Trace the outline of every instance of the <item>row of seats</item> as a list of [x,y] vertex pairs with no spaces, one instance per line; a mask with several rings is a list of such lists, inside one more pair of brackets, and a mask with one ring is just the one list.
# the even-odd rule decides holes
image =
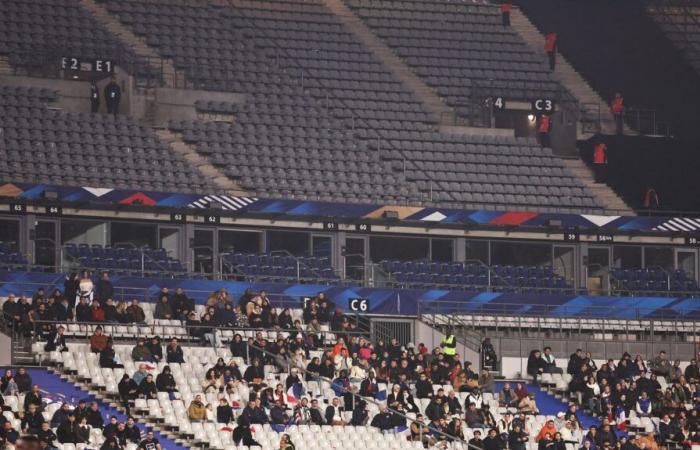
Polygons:
[[615,268],[610,271],[611,283],[613,287],[616,291],[633,293],[638,294],[651,294],[676,296],[680,293],[687,295],[693,296],[700,292],[697,281],[681,269],[669,272],[661,268],[631,269],[625,269]]
[[0,86],[0,114],[3,118],[4,145],[0,149],[0,177],[7,180],[64,185],[94,186],[144,190],[212,193],[218,190],[214,185],[183,159],[172,151],[166,143],[160,141],[153,131],[123,116],[115,118],[111,115],[69,113],[47,108],[46,103],[55,98],[55,93],[23,87]]

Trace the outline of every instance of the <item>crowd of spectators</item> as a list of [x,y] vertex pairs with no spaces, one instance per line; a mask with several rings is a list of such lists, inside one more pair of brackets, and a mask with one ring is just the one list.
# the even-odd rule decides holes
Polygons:
[[[32,378],[24,368],[18,368],[16,372],[8,368],[0,380],[0,406],[4,413],[0,415],[0,450],[25,449],[56,449],[58,444],[89,444],[91,448],[123,450],[128,443],[135,443],[139,450],[161,450],[160,444],[151,431],[143,433],[131,416],[121,423],[116,416],[111,416],[106,422],[97,402],[80,401],[74,406],[64,401],[51,415],[47,407],[53,400],[36,384],[32,384]],[[6,396],[23,395],[24,399],[14,412],[5,401]],[[91,440],[95,428],[100,430],[104,440],[99,447],[92,447]],[[7,416],[8,412],[21,421],[19,426],[16,430]]]

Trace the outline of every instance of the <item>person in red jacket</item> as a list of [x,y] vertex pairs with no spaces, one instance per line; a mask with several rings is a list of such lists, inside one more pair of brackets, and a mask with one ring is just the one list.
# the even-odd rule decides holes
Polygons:
[[645,192],[643,203],[644,209],[656,209],[660,208],[660,199],[658,194],[654,188],[648,187]]
[[553,32],[548,32],[545,37],[545,51],[547,54],[549,61],[550,70],[553,71],[555,70],[556,57],[557,45],[557,34]]
[[502,20],[503,26],[510,26],[510,15],[512,8],[512,4],[507,2],[503,3],[501,3],[500,8],[500,9],[502,16]]
[[538,132],[540,140],[540,143],[543,148],[550,146],[551,119],[548,114],[543,114],[539,117],[538,128]]
[[595,144],[593,154],[593,163],[595,178],[595,182],[600,183],[605,182],[605,176],[607,164],[608,163],[607,156],[607,147],[605,143],[599,142]]
[[624,99],[618,91],[615,96],[611,103],[611,111],[614,117],[616,125],[616,131],[617,135],[623,135],[623,117],[625,109],[624,103]]

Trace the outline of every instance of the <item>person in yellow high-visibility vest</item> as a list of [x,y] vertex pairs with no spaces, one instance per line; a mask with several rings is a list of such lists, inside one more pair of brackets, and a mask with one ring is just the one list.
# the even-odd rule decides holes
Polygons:
[[456,354],[457,349],[457,345],[456,338],[453,333],[451,329],[448,329],[446,335],[442,340],[440,346],[441,344],[442,349],[445,359],[448,363],[452,363]]

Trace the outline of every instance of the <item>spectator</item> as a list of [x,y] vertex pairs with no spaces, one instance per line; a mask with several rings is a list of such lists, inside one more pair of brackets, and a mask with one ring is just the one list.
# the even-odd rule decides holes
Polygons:
[[490,429],[486,438],[482,441],[482,446],[484,450],[502,450],[505,448],[504,441],[499,437],[496,429]]
[[528,443],[529,438],[528,434],[524,432],[519,424],[516,424],[508,434],[508,450],[525,450],[527,441]]
[[162,345],[159,336],[154,336],[149,341],[144,344],[148,347],[149,351],[150,351],[153,362],[157,363],[161,362],[163,358]]
[[184,354],[182,348],[179,344],[177,338],[171,338],[170,342],[166,348],[166,355],[167,355],[166,359],[167,363],[184,363]]
[[108,299],[113,299],[114,295],[114,288],[109,278],[108,272],[102,272],[100,279],[97,282],[95,288],[95,298],[102,303],[106,303]]
[[93,428],[97,428],[102,429],[104,425],[104,422],[100,411],[96,402],[92,402],[89,408],[85,417],[89,425]]
[[154,436],[153,431],[148,431],[145,438],[138,445],[137,450],[162,450],[159,442]]
[[153,315],[154,319],[164,320],[168,320],[172,319],[174,314],[170,305],[168,296],[163,295],[160,299],[156,304],[154,313]]
[[149,373],[138,385],[137,393],[139,397],[150,399],[157,399],[157,388],[153,379],[153,376]]
[[539,414],[539,410],[538,410],[536,402],[534,393],[530,393],[519,401],[517,406],[519,411],[524,413],[531,414]]
[[99,112],[100,99],[99,90],[95,83],[95,80],[91,80],[90,85],[90,97],[91,111],[93,114]]
[[18,393],[24,393],[29,392],[32,388],[32,379],[25,367],[20,367],[17,371],[14,378],[17,385]]
[[40,430],[44,421],[43,415],[38,411],[36,405],[30,404],[28,409],[23,415],[20,427],[23,433],[37,434]]
[[206,411],[204,403],[202,401],[201,395],[196,395],[194,399],[190,404],[188,408],[188,418],[192,421],[199,422],[205,420],[206,416]]
[[48,422],[44,421],[42,424],[40,429],[37,434],[37,438],[41,441],[46,443],[46,447],[50,449],[56,448],[57,436],[51,428]]
[[151,352],[149,348],[145,346],[145,342],[143,338],[139,338],[136,345],[132,350],[131,354],[133,361],[142,361],[155,362],[151,355]]
[[99,357],[99,361],[100,367],[105,368],[121,368],[125,367],[116,359],[116,354],[113,348],[112,340],[108,340],[106,345],[100,353]]
[[31,391],[25,394],[24,403],[24,411],[28,411],[31,404],[35,406],[39,412],[43,412],[43,396],[40,389],[38,385],[34,384]]
[[474,430],[473,433],[473,438],[468,441],[470,448],[473,448],[477,450],[484,450],[483,441],[481,438],[481,431],[479,430]]
[[613,115],[615,121],[616,127],[616,134],[621,136],[624,132],[624,114],[625,110],[624,99],[620,92],[616,92],[614,97],[612,101],[610,110]]
[[[465,413],[465,421],[469,428],[485,428],[485,426],[482,422],[482,417],[477,409],[475,404],[471,403],[467,405],[467,409]],[[430,417],[430,415],[427,416]]]
[[78,435],[78,425],[75,414],[71,413],[68,416],[68,421],[60,426],[58,428],[56,433],[58,441],[62,444],[69,443],[76,444],[82,442]]
[[70,405],[67,403],[62,403],[61,407],[55,411],[51,419],[50,425],[52,428],[56,428],[68,421],[68,416],[70,413]]
[[133,299],[126,311],[128,315],[129,315],[131,319],[131,323],[145,323],[145,313],[139,304],[139,300]]
[[296,449],[289,435],[287,434],[283,434],[280,439],[280,443],[279,450],[296,450]]
[[555,359],[551,352],[551,347],[545,347],[544,352],[542,356],[543,361],[544,361],[543,365],[543,369],[545,373],[555,373],[562,374],[563,370],[557,367]]
[[93,353],[99,353],[107,347],[108,337],[103,333],[103,329],[101,326],[97,326],[93,334],[89,339],[90,349]]
[[394,424],[392,415],[389,411],[386,405],[383,404],[379,406],[379,412],[372,418],[371,426],[379,429],[383,433],[392,432],[394,428]]
[[217,422],[226,424],[230,423],[234,421],[234,412],[232,407],[228,403],[225,397],[221,397],[219,400],[219,404],[217,407],[216,414]]
[[318,399],[312,399],[311,402],[310,412],[311,422],[316,425],[325,425],[324,413],[321,409],[318,403]]
[[555,70],[556,61],[557,43],[557,34],[553,32],[548,32],[545,37],[545,51],[547,55],[549,62],[549,67],[552,72]]
[[116,80],[116,75],[112,75],[110,82],[105,86],[104,91],[104,95],[107,107],[108,114],[112,114],[116,117],[119,111],[119,107],[121,96],[121,89],[119,85]]
[[244,416],[240,416],[238,420],[238,426],[233,430],[232,437],[233,442],[237,446],[241,444],[245,446],[253,447],[252,446],[262,447],[258,442],[253,439],[252,434],[250,427],[250,423]]
[[172,393],[177,392],[176,383],[171,371],[170,367],[166,365],[163,368],[161,373],[157,376],[156,381],[156,387],[159,392],[165,392]]
[[64,326],[58,326],[48,337],[47,342],[44,347],[44,350],[48,352],[56,351],[63,352],[67,352],[68,350],[64,334],[65,330]]
[[510,25],[510,16],[512,8],[512,4],[508,2],[503,2],[505,3],[501,3],[500,8],[502,19],[502,23],[504,27],[509,27]]
[[503,407],[512,407],[518,405],[519,401],[515,392],[511,387],[510,383],[506,382],[500,392],[498,397],[499,405]]
[[647,392],[643,391],[640,396],[636,403],[636,411],[638,416],[643,417],[650,417],[652,412],[652,403],[648,396]]
[[608,162],[607,155],[607,145],[602,142],[598,142],[594,144],[593,158],[593,162],[595,182],[598,183],[604,183],[606,180],[606,171]]
[[105,322],[106,320],[105,310],[103,308],[101,304],[98,300],[93,300],[89,310],[91,315],[90,320],[93,322]]

